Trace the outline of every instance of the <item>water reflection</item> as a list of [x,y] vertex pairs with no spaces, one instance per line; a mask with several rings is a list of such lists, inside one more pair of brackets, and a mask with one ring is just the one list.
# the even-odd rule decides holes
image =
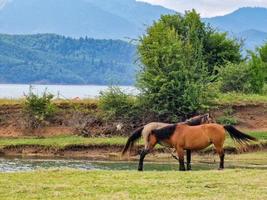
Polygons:
[[[32,85],[32,91],[37,94],[42,94],[45,90],[50,93],[51,93],[56,96],[54,97],[61,98],[65,98],[69,99],[80,98],[80,99],[87,98],[94,98],[99,96],[100,92],[105,90],[109,87],[108,86],[86,85]],[[0,98],[12,98],[10,99],[23,98],[29,91],[30,85],[18,84],[0,84]],[[121,89],[125,92],[131,94],[137,94],[138,92],[136,88],[131,86],[120,86]]]

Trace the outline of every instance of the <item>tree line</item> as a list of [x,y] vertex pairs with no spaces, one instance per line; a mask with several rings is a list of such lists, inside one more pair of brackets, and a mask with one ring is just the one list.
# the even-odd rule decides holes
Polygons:
[[[138,116],[148,117],[148,113],[156,119],[163,121],[176,122],[205,110],[211,105],[219,92],[263,93],[267,75],[267,43],[253,52],[247,52],[246,56],[243,56],[242,51],[243,42],[231,37],[226,33],[219,32],[208,24],[203,23],[198,13],[194,10],[186,12],[183,16],[179,14],[173,15],[164,15],[157,21],[152,26],[148,27],[146,34],[140,37],[139,42],[137,46],[141,65],[137,78],[137,85],[141,94],[133,99],[129,96],[123,94],[116,89],[112,88],[101,96],[100,101],[106,111],[111,115],[123,118],[124,114],[116,115],[123,108],[127,109],[127,116],[132,111],[131,117],[138,113]],[[119,107],[115,105],[124,105]]]
[[43,83],[66,84],[118,84],[129,85],[135,83],[135,68],[134,61],[136,53],[136,46],[120,40],[101,40],[91,39],[86,37],[77,39],[51,34],[21,35],[6,35],[2,34],[0,37],[0,83]]

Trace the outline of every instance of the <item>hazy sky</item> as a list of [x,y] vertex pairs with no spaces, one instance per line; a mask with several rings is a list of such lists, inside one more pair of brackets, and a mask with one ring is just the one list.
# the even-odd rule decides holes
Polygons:
[[6,4],[7,0],[0,0],[0,9]]
[[[153,4],[161,5],[168,8],[175,10],[179,12],[184,13],[185,10],[190,10],[194,8],[200,13],[202,17],[208,17],[224,15],[233,11],[241,7],[266,7],[267,9],[267,0],[136,0],[138,1],[142,1],[147,2]],[[0,0],[0,9],[9,1],[13,1],[11,0]]]
[[149,2],[149,3],[161,5],[172,9],[182,13],[186,10],[190,10],[194,8],[200,13],[202,17],[207,17],[224,15],[233,11],[241,7],[267,7],[267,0],[137,0],[140,1]]

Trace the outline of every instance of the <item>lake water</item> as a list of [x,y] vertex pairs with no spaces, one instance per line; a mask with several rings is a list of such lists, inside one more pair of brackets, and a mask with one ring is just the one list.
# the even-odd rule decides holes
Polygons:
[[[0,172],[17,172],[30,171],[42,169],[65,169],[92,170],[137,170],[138,161],[94,161],[90,160],[62,159],[52,159],[30,158],[13,158],[4,157],[0,159]],[[153,162],[145,161],[144,166],[144,171],[178,171],[178,163],[173,161],[159,162]],[[267,170],[267,164],[259,164],[249,161],[247,163],[231,162],[226,161],[226,168],[241,168],[258,169]],[[216,170],[218,166],[218,162],[193,162],[192,167],[194,171],[203,170]]]
[[[94,161],[86,160],[64,159],[41,159],[35,158],[31,159],[11,158],[0,158],[0,172],[10,172],[31,171],[41,169],[63,169],[67,168],[71,169],[88,170],[137,170],[138,161],[133,162],[119,161]],[[178,170],[178,163],[157,163],[145,162],[145,170],[155,170],[159,171],[166,170]]]
[[[32,89],[33,92],[37,94],[41,94],[46,90],[48,91],[47,92],[51,93],[57,97],[62,98],[70,99],[77,98],[77,97],[81,99],[86,98],[94,98],[98,96],[99,96],[100,91],[105,91],[108,87],[108,86],[86,85],[31,85]],[[29,92],[30,85],[22,84],[0,84],[0,98],[7,98],[14,99],[21,98],[25,96],[25,94],[28,94]],[[138,93],[137,92],[136,88],[131,86],[120,86],[121,89],[127,93],[134,94]]]

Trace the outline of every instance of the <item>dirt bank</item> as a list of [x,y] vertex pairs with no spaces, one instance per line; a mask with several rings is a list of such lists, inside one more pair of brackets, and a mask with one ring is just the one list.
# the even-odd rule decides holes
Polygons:
[[231,113],[231,117],[235,119],[236,119],[237,123],[236,127],[242,130],[257,131],[266,131],[267,129],[267,104],[249,104],[251,105],[245,104],[247,105],[237,105],[221,106],[216,109],[214,109],[210,112],[215,116],[215,119],[217,119],[228,114],[225,114],[230,111]]
[[[75,102],[77,103],[64,103],[58,104],[59,111],[52,121],[46,127],[31,131],[23,128],[23,120],[22,107],[20,104],[8,105],[0,105],[0,137],[18,137],[27,135],[36,136],[40,136],[47,137],[45,136],[64,135],[73,134],[76,130],[80,130],[86,127],[86,131],[91,132],[94,134],[112,134],[116,132],[116,124],[104,122],[100,122],[94,119],[94,115],[97,111],[97,107],[95,103],[90,103],[90,104]],[[220,106],[211,111],[212,115],[217,119],[224,115],[231,110],[231,117],[235,118],[238,123],[237,127],[242,130],[250,130],[267,131],[267,104],[249,104],[244,105],[234,105]],[[126,136],[131,132],[131,130],[127,130]],[[88,120],[91,124],[87,124]]]

